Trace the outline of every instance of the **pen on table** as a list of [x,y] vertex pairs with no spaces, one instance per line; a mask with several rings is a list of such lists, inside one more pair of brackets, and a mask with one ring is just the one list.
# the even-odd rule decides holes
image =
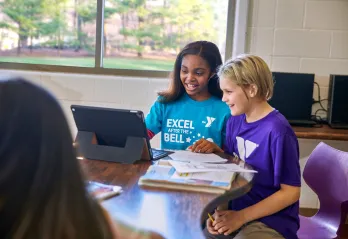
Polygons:
[[214,222],[214,220],[210,213],[208,213],[208,215],[211,221]]

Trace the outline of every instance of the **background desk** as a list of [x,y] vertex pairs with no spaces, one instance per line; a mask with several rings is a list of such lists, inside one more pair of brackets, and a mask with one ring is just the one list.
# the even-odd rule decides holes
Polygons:
[[[82,168],[89,180],[93,180],[104,183],[119,185],[123,187],[124,192],[120,195],[107,200],[102,203],[111,216],[136,226],[154,231],[161,234],[167,239],[197,239],[204,238],[201,227],[201,214],[207,210],[206,205],[213,205],[209,202],[219,201],[220,197],[215,194],[202,193],[196,192],[174,191],[153,188],[149,189],[138,187],[138,178],[146,172],[151,163],[142,161],[135,164],[123,164],[84,159],[80,161]],[[247,186],[249,186],[250,176],[239,174],[234,181],[230,195],[237,195],[244,187],[248,178]]]
[[294,126],[292,127],[295,132],[295,133],[298,138],[312,139],[327,140],[339,140],[348,141],[348,130],[346,129],[333,129],[327,125],[323,125],[322,127],[300,127]]

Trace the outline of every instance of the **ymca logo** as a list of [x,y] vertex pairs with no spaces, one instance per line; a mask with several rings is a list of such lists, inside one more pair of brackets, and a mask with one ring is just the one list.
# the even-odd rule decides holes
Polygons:
[[237,142],[237,146],[239,154],[240,159],[244,160],[243,161],[251,155],[251,154],[259,145],[253,142],[248,140],[244,140],[244,139],[238,136],[236,138]]
[[211,127],[212,123],[214,122],[216,118],[207,116],[206,119],[207,117],[207,121],[202,121],[202,123],[205,123],[205,127]]

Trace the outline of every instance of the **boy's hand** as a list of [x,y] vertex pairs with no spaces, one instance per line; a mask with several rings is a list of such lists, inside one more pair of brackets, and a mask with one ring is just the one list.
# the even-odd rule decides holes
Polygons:
[[[217,210],[215,210],[215,212],[212,216],[212,217],[214,220],[214,222],[212,222],[210,218],[207,219],[206,224],[207,229],[210,234],[217,235],[219,234],[218,230],[215,230],[214,225],[216,224],[214,224],[217,217],[218,217]],[[224,211],[227,212],[227,210]],[[221,210],[220,212],[222,212]]]
[[212,223],[213,227],[214,227],[214,231],[218,231],[219,235],[220,234],[228,235],[242,227],[247,221],[246,221],[242,212],[242,211],[223,210],[219,210],[214,213],[215,217],[214,223]]
[[[214,229],[213,224],[213,223],[209,217],[206,222],[206,226],[209,233],[213,235],[218,235],[219,233],[218,231]],[[214,215],[212,215],[213,217],[214,219]]]
[[223,151],[219,146],[212,142],[202,138],[196,142],[191,146],[188,149],[192,151],[192,152],[201,153],[208,153],[219,152],[223,152]]

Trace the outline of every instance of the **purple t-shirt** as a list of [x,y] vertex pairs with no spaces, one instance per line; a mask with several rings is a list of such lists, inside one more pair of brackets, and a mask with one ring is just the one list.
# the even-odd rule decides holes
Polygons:
[[[240,210],[255,204],[275,193],[280,189],[280,184],[284,184],[294,186],[301,186],[301,176],[299,162],[299,150],[297,138],[288,122],[283,115],[276,110],[274,110],[265,117],[255,122],[247,123],[244,114],[238,116],[230,117],[227,123],[226,138],[226,152],[231,155],[236,154],[243,160],[253,167],[258,171],[254,178],[254,183],[252,189],[245,195],[230,202],[229,208],[232,210]],[[287,239],[297,238],[296,234],[299,227],[299,201],[272,215],[258,219],[281,234]]]

